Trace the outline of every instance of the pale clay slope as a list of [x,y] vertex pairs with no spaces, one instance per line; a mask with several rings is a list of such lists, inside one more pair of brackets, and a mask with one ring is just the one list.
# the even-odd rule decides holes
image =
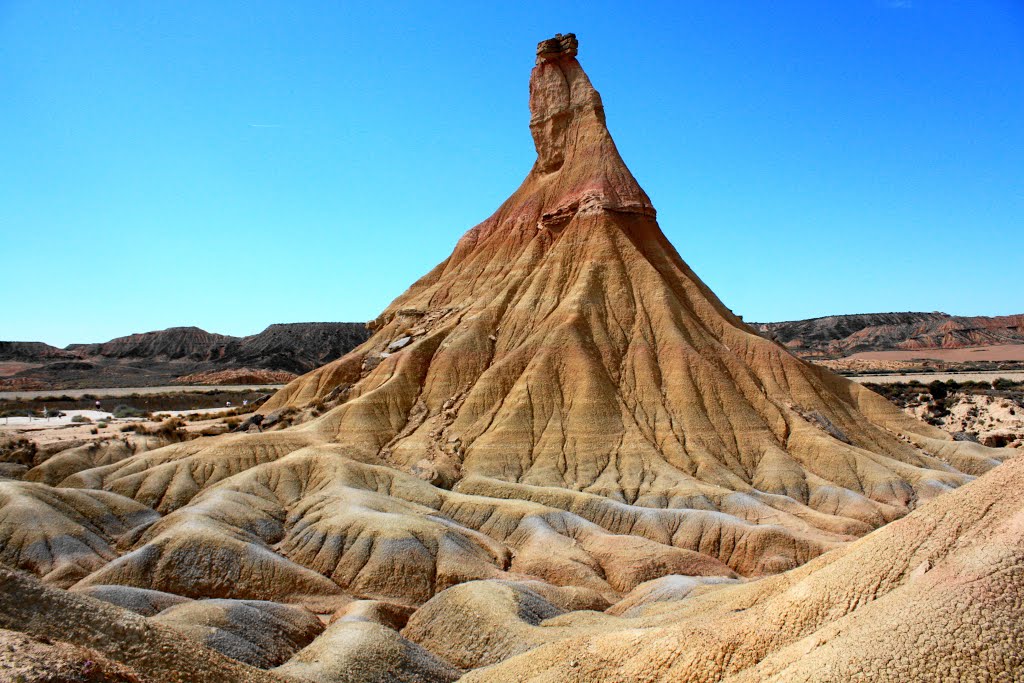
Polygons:
[[[1020,496],[1006,494],[1024,488],[1024,460],[1017,458],[964,488],[937,499],[907,517],[785,574],[738,586],[722,588],[666,606],[639,619],[582,618],[570,637],[559,637],[561,629],[550,628],[549,644],[466,676],[465,681],[679,681],[1018,680],[1024,671],[1024,513]],[[456,633],[458,619],[440,620]]]
[[[475,680],[597,680],[613,671],[624,680],[720,680],[730,675],[843,678],[843,673],[873,672],[873,651],[906,658],[908,672],[942,672],[951,660],[942,633],[975,613],[925,590],[941,579],[980,572],[976,585],[1005,586],[980,563],[970,564],[972,538],[1014,577],[1016,550],[991,550],[986,539],[1014,538],[1014,500],[992,501],[992,484],[1019,485],[1016,461],[955,492],[1015,453],[963,442],[912,418],[869,390],[799,360],[743,325],[693,274],[662,235],[649,200],[623,164],[606,129],[601,101],[577,62],[571,40],[543,50],[530,81],[531,124],[539,159],[521,187],[490,218],[464,235],[449,258],[410,288],[374,322],[375,335],[356,351],[285,386],[261,411],[269,415],[288,409],[299,424],[286,429],[199,439],[135,454],[108,449],[57,456],[30,469],[27,482],[0,480],[0,561],[77,593],[63,593],[8,574],[0,627],[81,645],[157,681],[179,652],[195,653],[189,680],[374,680],[447,681],[481,665]],[[1005,652],[1016,640],[1015,603],[974,596],[997,621],[957,647],[995,648],[964,665],[975,673],[1019,664]],[[876,650],[886,620],[907,623],[907,638],[939,638],[928,653],[915,653],[900,636]],[[288,660],[269,675],[214,654],[200,642],[264,667]],[[334,622],[305,646],[313,626],[302,609]],[[34,600],[50,612],[41,622],[22,623]],[[972,589],[950,579],[950,595],[966,600]],[[822,660],[814,669],[802,668],[801,647]],[[137,611],[98,606],[89,594]],[[926,554],[932,568],[911,581]]]

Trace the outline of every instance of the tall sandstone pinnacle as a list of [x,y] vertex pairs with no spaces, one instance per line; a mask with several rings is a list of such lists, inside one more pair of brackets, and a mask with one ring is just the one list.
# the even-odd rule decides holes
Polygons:
[[620,157],[607,128],[601,99],[576,59],[577,43],[572,34],[541,42],[530,82],[530,125],[539,158],[519,189],[489,218],[463,235],[452,254],[390,305],[371,325],[375,335],[346,357],[296,380],[273,397],[265,412],[341,396],[344,402],[302,429],[320,439],[344,444],[361,458],[373,458],[461,492],[532,500],[558,498],[574,509],[604,505],[592,498],[626,504],[633,515],[650,516],[649,510],[722,512],[737,521],[770,525],[777,537],[732,566],[744,573],[774,572],[794,566],[831,544],[869,531],[995,465],[1005,455],[964,442],[908,417],[873,392],[797,359],[743,324],[689,269],[659,229],[653,206]]
[[[818,680],[834,669],[838,681],[885,671],[892,652],[907,677],[1020,667],[1022,533],[1019,497],[1001,495],[1024,482],[1024,461],[1013,461],[972,482],[1016,452],[961,441],[909,417],[878,395],[798,359],[744,325],[691,271],[661,233],[654,208],[621,159],[606,127],[603,103],[576,59],[577,40],[570,34],[540,43],[530,83],[531,129],[539,157],[521,186],[491,217],[465,233],[451,254],[372,321],[373,336],[353,352],[283,387],[262,409],[263,429],[165,445],[117,440],[42,457],[20,480],[0,478],[0,564],[34,574],[38,580],[0,568],[0,642],[9,645],[0,662],[28,668],[41,658],[125,663],[142,680],[448,681],[476,668],[475,680],[721,680],[747,672],[750,680]],[[880,641],[875,623],[901,629],[902,640]],[[180,632],[236,662],[173,638]],[[852,647],[870,654],[869,668],[849,656]],[[271,676],[241,663],[277,667]],[[948,634],[972,628],[968,642]],[[972,642],[994,644],[980,656]]]

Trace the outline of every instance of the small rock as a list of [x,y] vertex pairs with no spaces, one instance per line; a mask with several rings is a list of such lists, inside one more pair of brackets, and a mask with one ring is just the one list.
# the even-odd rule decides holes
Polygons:
[[278,409],[262,417],[260,424],[261,427],[267,427],[272,426],[280,421],[282,417],[284,409]]
[[232,431],[239,432],[244,432],[256,430],[258,431],[265,418],[262,414],[256,413],[251,415],[237,427]]
[[388,351],[394,352],[404,347],[409,344],[412,338],[409,336],[404,336],[391,342],[388,346]]
[[362,372],[369,372],[378,366],[384,358],[388,357],[389,354],[379,353],[371,353],[364,357],[362,364]]
[[973,433],[960,431],[962,432],[954,432],[953,437],[954,441],[969,442],[980,443],[977,435]]

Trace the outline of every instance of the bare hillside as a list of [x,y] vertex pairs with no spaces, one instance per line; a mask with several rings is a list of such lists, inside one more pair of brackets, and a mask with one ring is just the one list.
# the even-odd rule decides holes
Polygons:
[[937,312],[927,313],[905,312],[830,316],[796,321],[752,324],[756,329],[777,340],[798,355],[808,358],[836,358],[864,352],[905,350],[948,349],[1002,345],[1024,344],[1024,315],[992,317],[978,316],[966,317]]
[[196,327],[181,327],[120,337],[103,343],[76,344],[60,349],[37,342],[0,342],[0,388],[23,389],[98,388],[108,387],[155,386],[180,382],[246,383],[237,380],[263,377],[265,381],[285,381],[340,357],[366,339],[370,335],[362,323],[294,323],[272,325],[258,334],[240,337],[210,333]]

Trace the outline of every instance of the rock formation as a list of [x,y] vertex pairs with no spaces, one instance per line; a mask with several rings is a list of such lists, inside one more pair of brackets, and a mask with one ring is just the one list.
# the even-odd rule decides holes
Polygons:
[[[139,667],[120,643],[97,643],[95,625],[60,624],[54,639],[83,646],[146,677],[204,645],[288,680],[450,681],[474,668],[476,680],[598,680],[617,670],[622,679],[720,680],[732,674],[810,675],[798,657],[820,641],[874,653],[875,623],[893,624],[906,605],[920,611],[897,652],[910,674],[963,653],[956,644],[915,655],[909,647],[927,634],[929,609],[947,631],[959,622],[924,590],[985,547],[985,536],[962,541],[959,527],[1014,540],[1015,500],[994,500],[992,490],[1017,481],[1016,461],[951,494],[1014,454],[953,438],[904,414],[877,394],[798,359],[742,323],[695,276],[660,232],[652,203],[621,160],[607,128],[602,101],[576,59],[577,42],[571,34],[540,43],[530,82],[530,127],[539,156],[522,185],[492,216],[462,236],[451,255],[372,321],[373,337],[345,356],[293,381],[261,408],[264,429],[179,443],[84,468],[28,471],[25,478],[53,483],[0,482],[0,558],[69,594],[12,573],[10,589],[75,617],[96,597],[112,603],[89,618],[131,630],[138,648],[161,647]],[[986,601],[998,615],[994,634],[978,622],[971,634],[996,644],[961,667],[1013,666],[1019,598]],[[0,601],[0,626],[38,640],[40,623],[19,626],[20,601]],[[197,666],[194,680],[218,680],[228,661],[219,654]],[[981,587],[1020,582],[974,564]],[[996,552],[1010,570],[1019,570],[1018,544]],[[38,511],[34,530],[23,534],[23,505]],[[873,660],[855,668],[845,658],[835,671],[879,671]],[[332,623],[310,642],[317,630],[308,613]],[[175,648],[164,643],[172,628],[184,634]],[[970,598],[973,588],[957,586],[957,598]],[[875,608],[878,597],[904,595]],[[848,631],[831,624],[850,617]]]

